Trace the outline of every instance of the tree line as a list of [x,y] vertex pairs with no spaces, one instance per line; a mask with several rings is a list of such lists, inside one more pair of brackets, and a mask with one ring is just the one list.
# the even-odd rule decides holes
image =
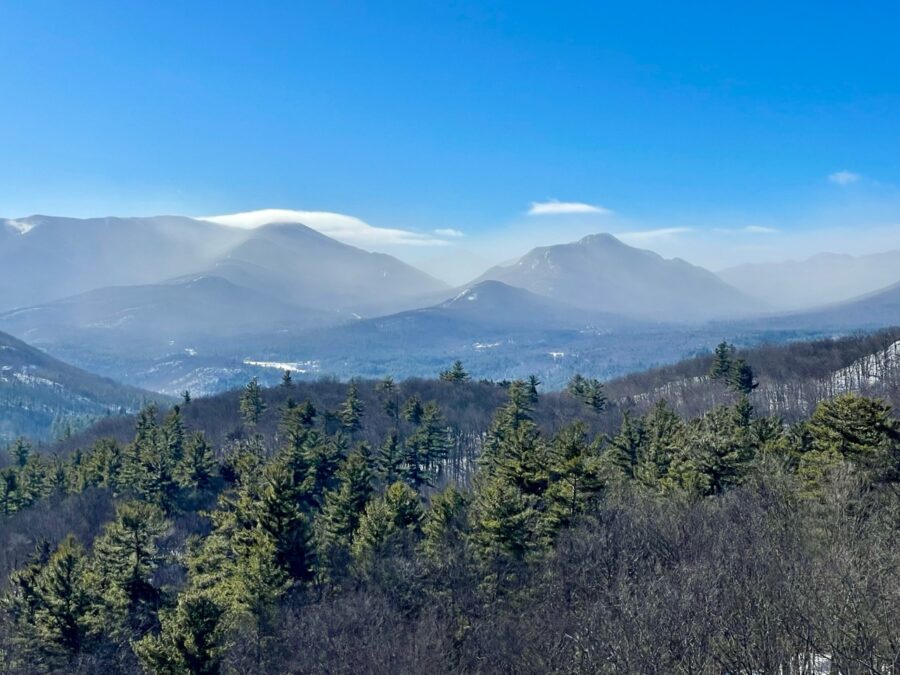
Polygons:
[[[188,423],[192,400],[163,413],[151,405],[138,415],[130,443],[104,439],[66,456],[43,456],[21,441],[14,444],[4,478],[3,527],[45,506],[64,520],[98,494],[108,499],[108,517],[92,531],[36,542],[32,555],[12,572],[3,589],[0,647],[6,672],[96,672],[209,673],[232,672],[555,672],[812,673],[826,659],[841,673],[900,673],[900,517],[900,425],[885,401],[850,394],[820,403],[809,418],[792,424],[753,411],[754,379],[725,346],[717,362],[735,392],[734,402],[685,419],[663,400],[645,414],[623,413],[613,431],[597,433],[595,420],[610,405],[602,383],[579,375],[569,384],[567,416],[552,426],[539,422],[540,383],[536,378],[502,384],[504,400],[477,441],[478,453],[463,475],[450,469],[455,430],[439,404],[385,378],[367,399],[353,381],[332,408],[294,399],[296,385],[286,376],[275,411],[270,393],[252,380],[236,398],[230,415],[245,433],[216,445]],[[442,386],[477,392],[459,362],[442,374]],[[279,420],[273,437],[255,431],[272,414]],[[380,439],[374,444],[366,422],[378,416]]]

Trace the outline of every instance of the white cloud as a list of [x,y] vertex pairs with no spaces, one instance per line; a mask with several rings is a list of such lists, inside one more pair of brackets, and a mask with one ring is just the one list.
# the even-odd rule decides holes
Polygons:
[[588,213],[606,215],[612,213],[607,209],[600,206],[579,202],[563,202],[553,199],[543,202],[532,202],[526,214],[534,216],[545,215],[583,214]]
[[857,182],[861,177],[859,174],[844,170],[830,174],[827,179],[833,183],[838,185],[845,186]]
[[325,235],[347,243],[369,245],[442,245],[448,242],[431,235],[398,229],[375,227],[356,217],[338,213],[323,211],[305,211],[286,209],[264,209],[260,210],[219,216],[205,216],[200,219],[236,228],[252,229],[273,223],[300,223],[318,231]]
[[445,237],[459,238],[465,236],[465,233],[459,230],[451,228],[441,228],[436,230],[435,228],[434,233],[440,236]]
[[626,241],[635,241],[640,242],[657,239],[664,239],[668,238],[692,231],[692,228],[684,227],[674,227],[670,228],[665,228],[642,231],[625,232],[614,235],[621,240]]
[[728,229],[729,228],[716,228],[715,231],[719,233],[728,234],[771,234],[780,231],[775,228],[756,225],[750,225],[745,227]]

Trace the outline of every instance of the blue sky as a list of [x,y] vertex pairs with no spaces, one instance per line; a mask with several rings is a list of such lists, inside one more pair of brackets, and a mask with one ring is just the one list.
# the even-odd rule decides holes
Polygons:
[[[533,244],[563,241],[597,230],[624,234],[629,241],[716,268],[739,260],[810,254],[824,247],[862,252],[900,245],[900,7],[894,3],[799,2],[793,3],[658,3],[188,2],[0,0],[0,214],[8,218],[37,213],[72,215],[224,214],[272,207],[348,214],[376,227],[409,230],[453,245],[367,244],[439,266],[470,251],[477,261],[506,258]],[[531,204],[555,201],[595,205],[600,211],[530,215]],[[434,230],[463,232],[465,237],[434,235]]]

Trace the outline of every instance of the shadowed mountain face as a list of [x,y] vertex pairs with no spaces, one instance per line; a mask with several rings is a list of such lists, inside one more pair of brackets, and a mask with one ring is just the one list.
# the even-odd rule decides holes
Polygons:
[[146,218],[103,218],[81,219],[40,216],[32,216],[14,221],[0,221],[0,310],[47,302],[104,286],[154,283],[205,268],[246,236],[244,232],[189,218],[170,216]]
[[809,329],[826,330],[831,329],[840,331],[869,329],[900,325],[900,282],[885,289],[864,295],[849,301],[834,304],[811,311],[793,313],[765,319],[765,323],[774,328]]
[[414,307],[422,296],[448,290],[447,285],[389,255],[368,252],[339,242],[303,225],[291,223],[267,225],[252,231],[246,240],[218,259],[211,269],[211,273],[302,306],[334,311],[345,311],[371,316]]
[[892,285],[900,282],[900,250],[858,257],[842,254],[822,253],[806,260],[742,265],[721,271],[719,275],[723,280],[747,294],[775,308],[796,310],[826,305],[851,299]]
[[733,318],[758,312],[763,306],[727,284],[710,272],[679,259],[665,259],[655,253],[627,246],[611,235],[599,234],[586,237],[574,243],[534,249],[513,264],[489,269],[479,280],[496,280],[573,305],[593,310],[657,321],[700,321],[712,318]]
[[67,344],[80,345],[96,350],[127,353],[136,348],[150,353],[226,345],[236,337],[300,331],[313,327],[338,324],[342,319],[337,313],[298,307],[218,277],[203,276],[164,284],[106,287],[43,305],[8,312],[0,316],[0,325],[35,344],[52,348]]
[[41,304],[103,287],[157,284],[183,276],[217,276],[276,298],[281,302],[330,311],[345,311],[371,315],[412,308],[421,295],[448,290],[445,284],[388,255],[372,253],[336,241],[300,224],[274,224],[247,231],[200,220],[178,217],[76,219],[34,216],[17,220],[0,221],[0,311]]
[[66,427],[77,428],[99,417],[120,412],[134,412],[145,402],[151,400],[165,400],[165,397],[132,387],[125,386],[64,363],[5,333],[0,333],[0,439],[7,441],[23,434],[39,439],[49,437],[55,423],[58,432]]

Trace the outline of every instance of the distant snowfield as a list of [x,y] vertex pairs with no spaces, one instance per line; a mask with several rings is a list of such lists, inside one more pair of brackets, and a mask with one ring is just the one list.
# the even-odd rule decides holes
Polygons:
[[268,368],[299,373],[305,373],[317,371],[320,364],[316,361],[292,362],[263,361],[248,359],[244,359],[243,363],[246,365],[264,368]]

